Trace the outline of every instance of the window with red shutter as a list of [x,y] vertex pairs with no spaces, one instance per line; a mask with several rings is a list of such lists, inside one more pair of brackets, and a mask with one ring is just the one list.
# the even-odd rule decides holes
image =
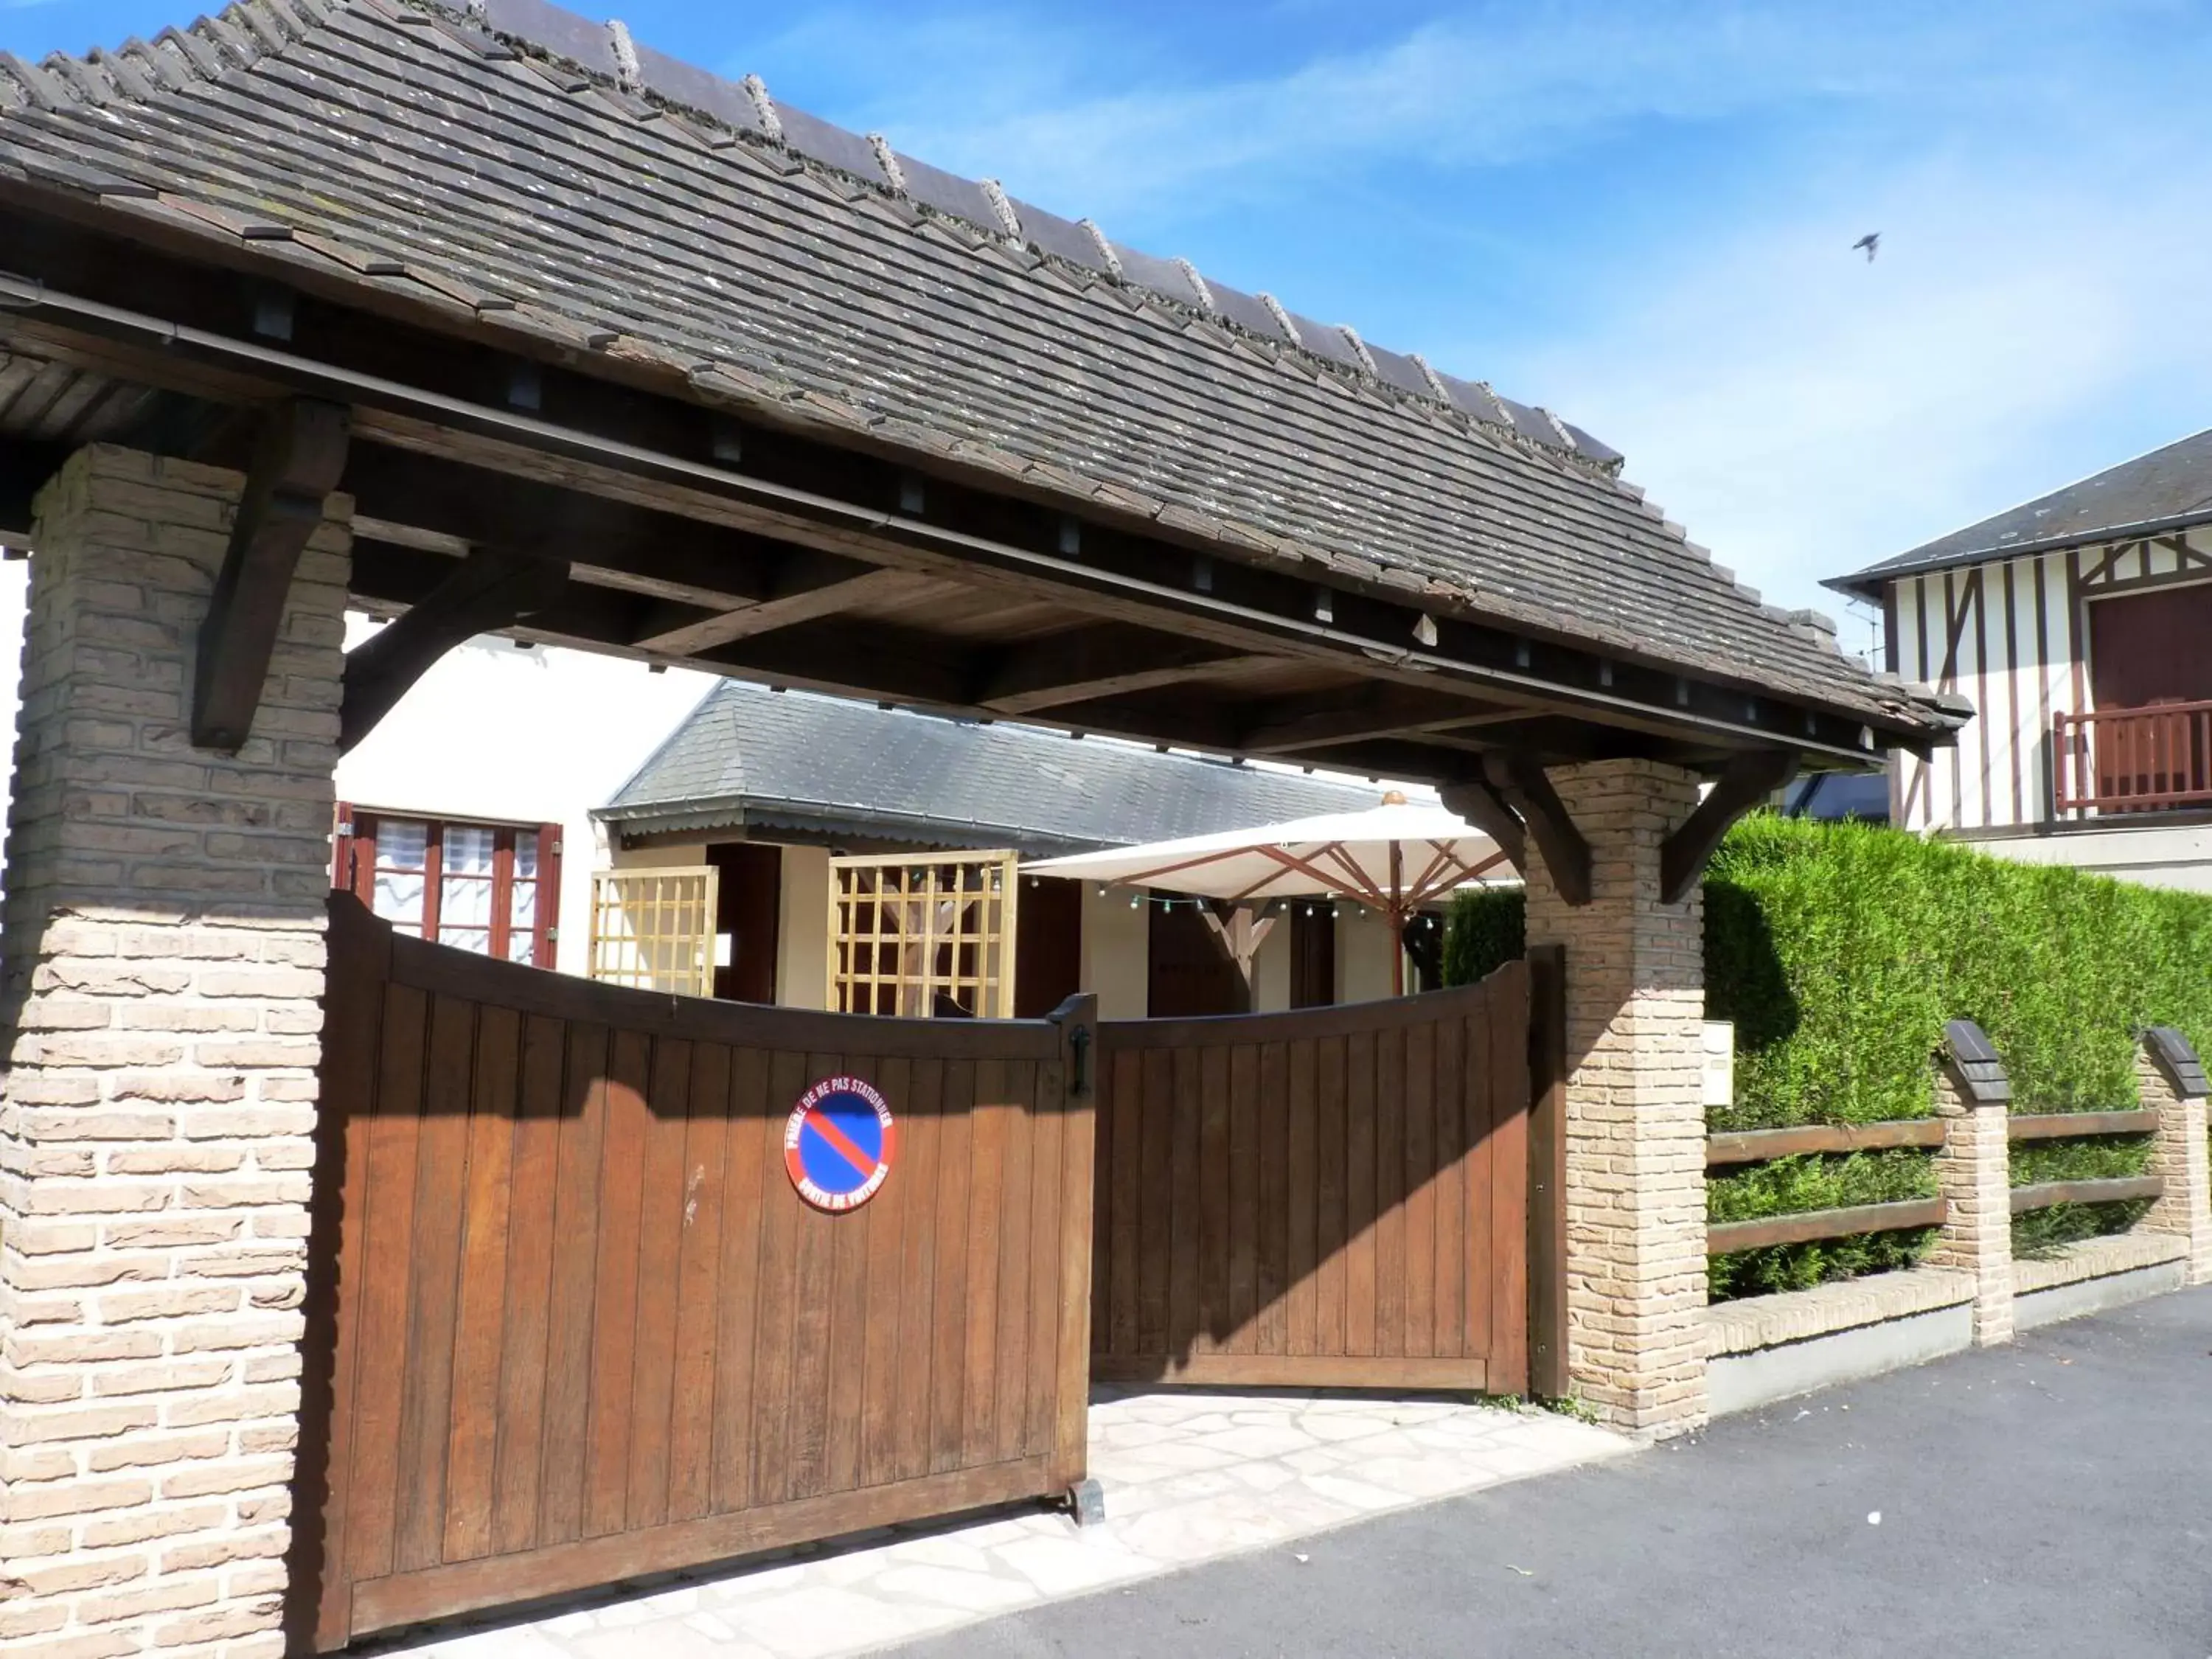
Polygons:
[[332,873],[335,888],[353,893],[398,932],[465,950],[548,969],[555,965],[560,854],[559,827],[442,818],[340,805]]

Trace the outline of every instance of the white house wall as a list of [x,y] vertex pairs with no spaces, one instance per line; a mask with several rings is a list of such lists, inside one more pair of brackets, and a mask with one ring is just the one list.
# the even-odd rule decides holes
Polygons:
[[1938,750],[1928,762],[1899,753],[1892,767],[1892,821],[1918,831],[2004,831],[2049,822],[2053,795],[2051,729],[2057,714],[2086,713],[2090,700],[2081,610],[2092,595],[2212,573],[2196,561],[2212,557],[2212,535],[2199,531],[2193,540],[2174,538],[2036,555],[1901,579],[1895,583],[1889,625],[1893,666],[1907,678],[1967,696],[1978,709],[1952,749]]
[[[579,975],[587,970],[591,871],[601,860],[589,811],[613,793],[704,696],[714,677],[683,669],[654,675],[644,665],[608,656],[541,647],[524,652],[505,640],[485,637],[451,652],[422,677],[368,737],[341,761],[336,773],[338,798],[362,807],[519,823],[559,823],[564,830],[556,967]],[[376,630],[364,617],[350,617],[348,647]]]

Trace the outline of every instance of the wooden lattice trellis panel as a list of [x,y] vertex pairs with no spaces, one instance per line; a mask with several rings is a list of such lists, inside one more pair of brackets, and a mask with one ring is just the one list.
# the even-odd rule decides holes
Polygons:
[[595,981],[684,995],[708,997],[713,991],[718,872],[712,866],[594,872],[590,961],[590,975]]
[[1011,1018],[1014,1011],[1018,858],[1011,852],[836,858],[830,860],[829,1006],[836,1011],[912,1018],[959,1011],[979,1017]]

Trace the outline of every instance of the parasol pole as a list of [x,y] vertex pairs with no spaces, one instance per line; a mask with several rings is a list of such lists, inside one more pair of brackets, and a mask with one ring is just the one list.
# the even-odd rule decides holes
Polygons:
[[1403,935],[1406,920],[1401,895],[1402,874],[1402,843],[1394,839],[1389,844],[1390,899],[1388,913],[1390,937],[1394,999],[1405,995]]

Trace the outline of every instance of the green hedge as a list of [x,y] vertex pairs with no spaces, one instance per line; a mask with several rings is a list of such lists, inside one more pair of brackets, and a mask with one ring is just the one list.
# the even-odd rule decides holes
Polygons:
[[[1929,1058],[1948,1018],[1977,1019],[2006,1060],[2020,1112],[2123,1109],[2136,1104],[2135,1034],[2145,1024],[2171,1024],[2212,1054],[2212,897],[2130,885],[2066,867],[2021,865],[1893,830],[1852,823],[1829,824],[1760,814],[1740,823],[1724,840],[1705,882],[1708,1012],[1737,1025],[1735,1103],[1711,1115],[1715,1130],[1926,1116],[1934,1108]],[[1449,982],[1474,979],[1520,950],[1526,919],[1518,890],[1486,890],[1459,896],[1449,919],[1443,957]],[[1863,1164],[1818,1182],[1750,1170],[1716,1178],[1708,1187],[1715,1220],[1832,1206],[1820,1185],[1856,1194],[1888,1183]],[[1856,1246],[1784,1246],[1713,1264],[1716,1295],[1802,1283],[1896,1261],[1847,1263]],[[2126,1206],[2021,1218],[2014,1234],[2025,1250],[2128,1224]],[[2091,1158],[2142,1156],[2135,1145]]]
[[2136,1104],[2135,1034],[2145,1024],[2176,1024],[2204,1052],[2212,1042],[2212,898],[2127,884],[2063,866],[2021,865],[1891,830],[1855,823],[1826,824],[1758,815],[1729,835],[1707,877],[1706,956],[1711,1017],[1737,1022],[1737,1102],[1714,1127],[1742,1127],[1924,1115],[1933,1108],[1928,1056],[1947,1018],[1978,1020],[2005,1060],[2021,1111],[2123,1109]]
[[1453,986],[1477,983],[1504,963],[1525,955],[1525,895],[1520,887],[1484,887],[1466,890],[1455,895],[1448,915],[1442,957],[1444,984]]

